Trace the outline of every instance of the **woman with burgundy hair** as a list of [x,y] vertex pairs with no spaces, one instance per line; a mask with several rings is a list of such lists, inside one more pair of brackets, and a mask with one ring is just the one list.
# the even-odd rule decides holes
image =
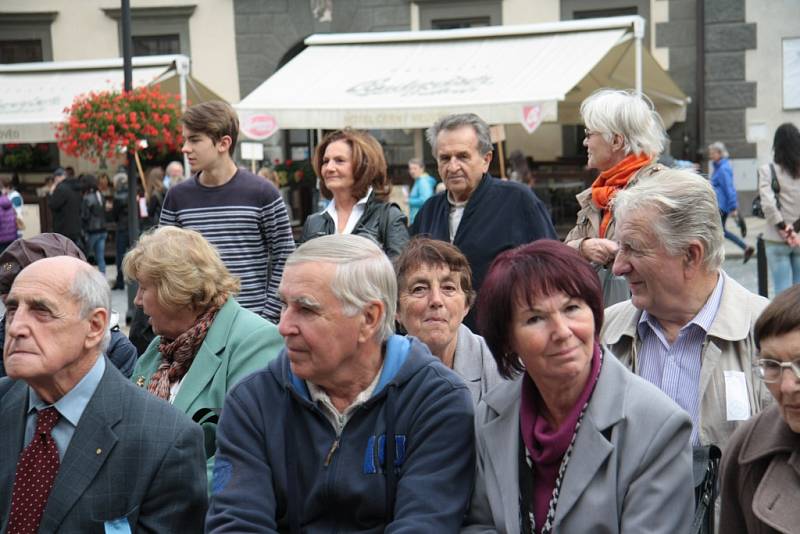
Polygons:
[[690,417],[656,387],[630,372],[597,343],[603,319],[602,293],[597,273],[576,249],[552,240],[542,240],[503,253],[495,259],[480,291],[478,315],[480,329],[495,358],[501,375],[514,381],[490,391],[476,409],[477,463],[475,489],[464,532],[542,533],[630,532],[667,533],[688,532],[694,507]]

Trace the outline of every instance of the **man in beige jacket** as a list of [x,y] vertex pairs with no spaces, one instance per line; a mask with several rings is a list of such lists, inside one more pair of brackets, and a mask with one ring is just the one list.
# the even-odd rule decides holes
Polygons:
[[696,446],[714,444],[723,449],[736,426],[761,410],[769,396],[762,382],[753,379],[751,367],[755,350],[752,332],[754,323],[769,301],[750,292],[726,274],[720,267],[724,258],[723,237],[715,194],[707,179],[686,171],[668,170],[654,180],[646,181],[617,195],[613,206],[619,250],[613,266],[614,274],[625,277],[632,293],[631,299],[607,308],[601,340],[632,371],[654,383],[689,413],[693,421],[692,444]]

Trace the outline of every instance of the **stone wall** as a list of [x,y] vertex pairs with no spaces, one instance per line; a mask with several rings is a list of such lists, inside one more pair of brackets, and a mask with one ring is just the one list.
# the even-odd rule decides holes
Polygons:
[[686,121],[675,125],[669,132],[672,143],[671,152],[673,156],[692,160],[696,158],[696,152],[700,142],[697,138],[697,69],[696,0],[669,0],[669,22],[656,24],[656,47],[668,47],[669,63],[669,74],[676,83],[691,99],[687,109]]
[[[302,41],[314,33],[337,33],[406,30],[410,29],[410,8],[408,0],[333,0],[332,19],[321,23],[312,13],[310,0],[234,0],[236,45],[239,79],[242,97],[246,96],[273,74],[276,70],[304,48]],[[397,130],[373,132],[384,145],[389,163],[404,164],[413,154],[413,140],[409,133]],[[313,83],[315,72],[309,72],[307,77],[308,83]]]
[[745,81],[745,50],[756,48],[756,25],[745,21],[745,0],[705,0],[705,6],[705,144],[719,140],[724,142],[733,158],[756,158],[756,145],[746,142],[745,109],[756,105],[756,82]]
[[[669,47],[670,75],[693,101],[687,109],[687,122],[672,129],[673,154],[682,155],[691,159],[704,151],[706,145],[714,141],[724,141],[733,158],[753,158],[756,154],[756,146],[746,141],[745,110],[756,105],[756,83],[745,80],[745,50],[756,48],[756,25],[745,21],[745,0],[669,0],[669,22],[658,24],[656,30],[656,46]],[[697,139],[698,104],[697,75],[697,48],[701,40],[697,36],[697,1],[704,1],[704,19],[702,39],[704,43],[704,98],[703,130]]]
[[[315,33],[330,33],[405,30],[410,29],[410,10],[408,0],[333,0],[332,21],[320,23],[312,14],[310,0],[234,0],[237,57],[241,96],[247,95],[277,70],[278,66],[290,50],[297,48],[305,38]],[[309,73],[309,81],[313,80],[314,73]]]

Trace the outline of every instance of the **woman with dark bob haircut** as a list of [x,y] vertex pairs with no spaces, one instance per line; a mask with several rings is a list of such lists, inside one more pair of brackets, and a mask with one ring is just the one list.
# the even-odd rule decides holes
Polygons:
[[397,257],[409,239],[407,218],[397,205],[384,201],[391,187],[387,175],[387,166],[382,147],[378,141],[368,133],[345,128],[326,135],[316,149],[312,163],[319,180],[319,186],[323,197],[332,200],[324,211],[308,216],[304,225],[300,243],[321,235],[341,234],[362,235],[378,243],[389,257]]
[[603,320],[602,290],[596,272],[577,250],[554,240],[543,240],[504,252],[495,259],[483,284],[478,302],[478,322],[503,376],[515,381],[491,390],[476,409],[477,463],[475,488],[464,531],[468,532],[495,531],[505,533],[591,532],[660,533],[688,532],[694,507],[692,475],[691,424],[689,416],[655,386],[629,372],[614,356],[599,345],[598,336]]
[[800,462],[800,355],[800,285],[794,285],[777,296],[763,311],[754,328],[755,342],[759,352],[754,368],[758,377],[765,382],[776,402],[739,427],[731,438],[723,455],[721,474],[721,507],[720,532],[736,534],[779,533],[797,533],[800,519],[797,497],[800,492],[800,478],[797,473]]

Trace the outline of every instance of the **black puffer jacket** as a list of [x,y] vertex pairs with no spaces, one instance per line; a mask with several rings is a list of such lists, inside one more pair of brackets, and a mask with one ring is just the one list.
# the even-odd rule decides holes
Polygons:
[[81,215],[82,197],[81,186],[79,182],[76,178],[67,178],[60,182],[48,199],[48,204],[51,210],[53,217],[53,232],[61,234],[73,240],[76,244],[80,244],[81,238]]
[[[407,217],[395,203],[387,203],[376,199],[374,194],[370,194],[363,214],[353,229],[352,234],[367,237],[379,244],[389,258],[393,259],[401,253],[409,239]],[[335,224],[331,217],[325,212],[320,212],[309,216],[305,222],[300,240],[301,243],[319,236],[330,235],[335,232]]]
[[105,210],[104,201],[102,195],[97,190],[88,192],[83,196],[81,211],[81,217],[84,231],[91,233],[106,232]]

